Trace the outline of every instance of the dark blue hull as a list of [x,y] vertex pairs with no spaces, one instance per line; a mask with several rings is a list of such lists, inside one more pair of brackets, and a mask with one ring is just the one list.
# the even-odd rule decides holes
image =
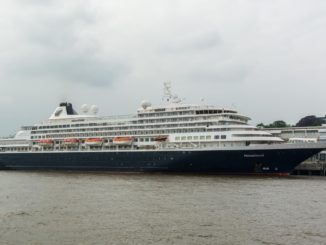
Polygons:
[[322,147],[300,148],[270,149],[251,149],[229,150],[186,150],[156,151],[152,150],[146,151],[115,151],[61,152],[41,152],[19,153],[0,153],[0,169],[43,170],[91,170],[120,171],[133,171],[144,172],[142,171],[199,172],[232,173],[289,173],[298,165],[303,161],[321,151]]

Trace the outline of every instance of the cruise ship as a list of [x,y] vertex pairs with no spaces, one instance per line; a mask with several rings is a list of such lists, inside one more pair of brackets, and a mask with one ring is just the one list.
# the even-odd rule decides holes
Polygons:
[[185,172],[230,173],[278,174],[288,174],[303,161],[326,148],[326,142],[306,143],[288,143],[277,137],[254,126],[248,125],[249,117],[239,114],[236,110],[200,104],[187,104],[171,91],[171,83],[164,83],[164,102],[162,106],[154,107],[147,101],[143,101],[140,107],[134,115],[103,117],[98,116],[98,107],[85,105],[81,106],[80,114],[76,112],[71,103],[65,102],[60,104],[49,118],[43,122],[29,126],[23,126],[13,138],[0,139],[0,170],[89,170],[153,172]]

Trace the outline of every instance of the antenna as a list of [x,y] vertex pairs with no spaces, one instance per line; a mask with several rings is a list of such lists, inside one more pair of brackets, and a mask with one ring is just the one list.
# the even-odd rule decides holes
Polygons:
[[167,97],[172,97],[171,86],[172,88],[171,83],[172,82],[164,82],[164,96]]
[[164,82],[164,95],[162,99],[164,101],[168,103],[180,103],[182,102],[182,98],[181,100],[177,95],[172,93],[172,89],[171,82]]

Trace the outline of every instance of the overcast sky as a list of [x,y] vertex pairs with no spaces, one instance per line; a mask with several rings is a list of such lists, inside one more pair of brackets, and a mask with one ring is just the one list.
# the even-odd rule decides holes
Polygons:
[[143,99],[150,100],[153,105],[159,105],[161,101],[163,82],[171,81],[175,92],[188,103],[198,103],[204,97],[206,104],[237,108],[240,113],[251,117],[253,125],[259,122],[269,123],[279,119],[295,124],[302,116],[315,114],[321,116],[326,115],[326,0],[136,0],[10,0],[0,0],[0,104],[1,118],[0,135],[4,136],[13,133],[22,125],[36,123],[48,117],[60,101],[72,101],[77,109],[83,104],[98,104],[101,115],[134,113]]

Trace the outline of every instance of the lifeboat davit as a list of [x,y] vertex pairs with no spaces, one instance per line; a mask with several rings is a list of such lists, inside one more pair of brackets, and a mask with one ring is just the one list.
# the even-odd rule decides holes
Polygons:
[[63,140],[63,145],[68,146],[75,146],[79,144],[79,139],[75,138],[67,138]]
[[118,145],[131,145],[134,141],[134,137],[114,137],[113,140],[113,144]]
[[85,140],[85,144],[89,146],[101,146],[103,143],[103,139],[101,138],[89,138]]
[[54,143],[55,142],[51,139],[42,139],[38,140],[38,145],[44,147],[52,147]]
[[168,137],[167,135],[159,135],[157,136],[153,139],[157,142],[163,142],[167,141]]

